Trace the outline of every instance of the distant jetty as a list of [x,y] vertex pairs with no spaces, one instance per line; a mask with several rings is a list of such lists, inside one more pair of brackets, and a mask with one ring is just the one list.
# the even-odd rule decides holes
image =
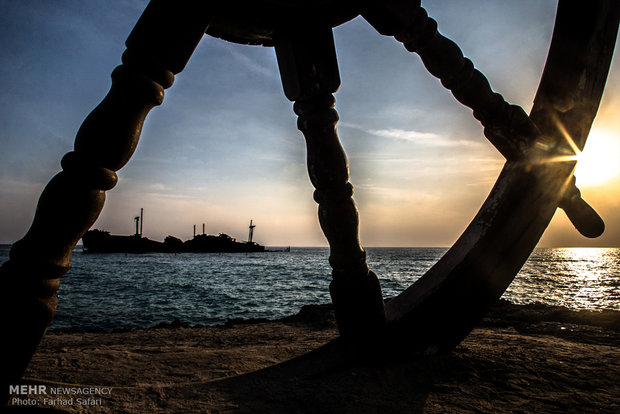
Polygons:
[[196,226],[194,226],[194,234],[192,239],[185,241],[169,235],[161,242],[148,239],[142,235],[143,212],[142,208],[140,216],[135,217],[136,225],[136,234],[127,236],[111,234],[107,231],[97,230],[89,230],[82,236],[83,248],[84,253],[181,253],[185,252],[202,253],[228,253],[265,252],[265,247],[252,241],[255,225],[250,221],[248,242],[241,242],[224,233],[217,235],[209,235],[205,233],[203,223],[203,233],[196,235]]

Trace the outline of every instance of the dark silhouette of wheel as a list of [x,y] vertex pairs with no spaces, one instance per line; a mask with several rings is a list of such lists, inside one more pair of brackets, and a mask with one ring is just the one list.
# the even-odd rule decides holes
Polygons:
[[[292,101],[308,148],[308,169],[319,207],[319,220],[331,248],[330,261],[334,273],[330,288],[342,341],[367,358],[378,348],[405,351],[449,351],[469,333],[490,305],[502,295],[536,245],[558,206],[562,207],[580,232],[589,237],[599,236],[604,227],[601,219],[581,198],[573,178],[576,151],[582,150],[602,96],[616,39],[620,14],[620,2],[599,0],[583,3],[560,0],[551,46],[531,114],[504,101],[454,43],[437,32],[437,25],[415,1],[357,2],[343,0],[295,1],[274,0],[223,2],[188,1],[180,4],[165,0],[152,0],[129,37],[122,65],[113,71],[111,91],[86,119],[77,134],[74,150],[62,159],[63,170],[51,180],[41,196],[31,229],[11,249],[10,260],[2,265],[2,317],[6,349],[2,353],[2,381],[7,399],[9,386],[18,382],[55,312],[59,278],[69,270],[72,249],[97,218],[104,204],[105,192],[116,185],[116,171],[125,165],[135,150],[146,114],[163,100],[163,92],[185,66],[204,33],[236,42],[275,46],[285,94]],[[463,104],[473,109],[473,115],[484,125],[486,138],[508,159],[487,200],[457,242],[421,279],[384,305],[378,279],[368,268],[358,235],[358,215],[348,178],[348,163],[336,134],[337,115],[333,95],[340,83],[331,28],[361,15],[382,34],[396,37],[410,51],[419,54],[426,68]]]

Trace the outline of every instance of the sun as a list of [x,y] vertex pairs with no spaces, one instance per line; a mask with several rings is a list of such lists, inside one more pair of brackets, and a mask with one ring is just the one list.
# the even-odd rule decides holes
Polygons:
[[583,152],[579,153],[577,157],[577,164],[575,172],[576,182],[579,187],[598,187],[603,186],[620,177],[620,133],[615,133],[608,130],[597,129],[593,129],[588,138]]

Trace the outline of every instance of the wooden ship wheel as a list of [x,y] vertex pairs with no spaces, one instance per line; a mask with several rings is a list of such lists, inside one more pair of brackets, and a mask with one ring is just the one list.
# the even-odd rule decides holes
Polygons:
[[[225,2],[151,0],[127,40],[121,65],[113,71],[111,91],[86,119],[77,133],[74,149],[62,158],[62,171],[52,178],[40,197],[33,223],[26,235],[12,246],[9,260],[0,267],[2,282],[2,319],[4,348],[1,372],[5,396],[11,384],[17,384],[54,315],[60,277],[69,270],[72,249],[97,218],[104,205],[105,193],[117,184],[117,171],[127,163],[136,147],[145,117],[152,108],[162,103],[165,89],[171,87],[204,33],[233,42],[274,47],[285,95],[292,102],[307,146],[307,164],[321,227],[330,246],[329,262],[333,270],[330,290],[341,338],[340,342],[364,359],[387,349],[402,353],[451,351],[474,327],[489,306],[500,297],[530,255],[558,207],[563,208],[576,228],[588,238],[602,234],[604,222],[581,197],[573,175],[577,152],[583,149],[603,92],[616,39],[620,14],[620,2],[609,0],[582,2],[560,0],[550,49],[531,113],[505,101],[452,41],[440,34],[436,23],[415,0],[362,1],[342,0],[244,0]],[[340,85],[332,28],[361,15],[382,35],[395,37],[409,51],[418,54],[425,66],[483,124],[485,136],[507,160],[489,196],[460,238],[426,274],[396,297],[384,303],[378,278],[369,268],[358,235],[358,215],[349,178],[348,161],[337,136],[334,94]]]

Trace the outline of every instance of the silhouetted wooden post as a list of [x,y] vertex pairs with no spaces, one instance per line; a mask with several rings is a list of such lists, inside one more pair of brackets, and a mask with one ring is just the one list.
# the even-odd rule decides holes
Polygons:
[[136,148],[145,117],[152,108],[162,103],[165,89],[172,85],[175,74],[182,70],[208,26],[209,20],[201,1],[186,1],[182,6],[163,0],[153,0],[146,9],[126,42],[127,48],[122,58],[122,64],[113,71],[111,89],[105,98],[85,120],[78,132],[73,151],[64,156],[61,163],[63,170],[50,181],[40,197],[32,226],[25,236],[11,247],[10,258],[0,269],[0,277],[2,281],[0,317],[2,321],[3,350],[0,367],[4,397],[8,398],[9,385],[18,382],[54,314],[57,303],[56,292],[59,287],[59,278],[69,270],[71,253],[77,242],[96,220],[104,204],[106,190],[113,188],[117,182],[116,172],[126,164]]
[[349,181],[348,161],[337,135],[336,126],[338,119],[333,95],[339,87],[340,81],[332,32],[330,28],[315,28],[292,33],[281,34],[274,39],[279,68],[286,97],[295,102],[294,111],[299,116],[298,127],[305,137],[307,148],[307,164],[310,179],[315,188],[314,199],[319,204],[318,214],[321,227],[330,245],[330,264],[333,270],[330,291],[341,336],[354,341],[361,345],[378,340],[377,335],[384,328],[385,320],[382,295],[378,279],[366,264],[366,254],[360,244],[358,234],[359,218],[356,206],[352,198],[353,188]]

